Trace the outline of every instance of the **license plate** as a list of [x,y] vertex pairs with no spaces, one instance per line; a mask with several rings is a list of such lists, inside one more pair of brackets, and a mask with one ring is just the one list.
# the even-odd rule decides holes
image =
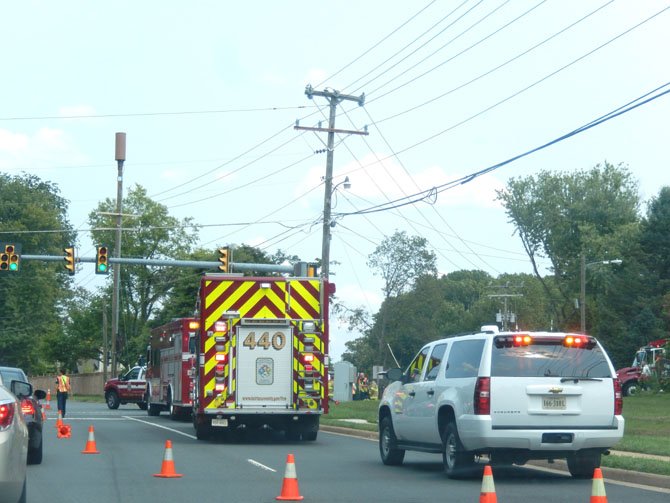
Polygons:
[[566,410],[566,397],[557,397],[551,396],[549,397],[543,397],[542,402],[542,410]]
[[226,419],[219,419],[215,418],[213,419],[212,420],[212,426],[215,427],[227,427],[228,425],[228,420]]

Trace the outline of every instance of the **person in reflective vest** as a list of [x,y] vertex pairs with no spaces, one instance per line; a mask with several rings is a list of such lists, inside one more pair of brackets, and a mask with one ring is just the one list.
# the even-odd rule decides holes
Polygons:
[[58,369],[58,375],[56,380],[57,388],[57,407],[61,414],[61,417],[64,418],[66,413],[66,405],[68,394],[71,390],[70,383],[70,378],[66,375],[64,373],[62,369]]

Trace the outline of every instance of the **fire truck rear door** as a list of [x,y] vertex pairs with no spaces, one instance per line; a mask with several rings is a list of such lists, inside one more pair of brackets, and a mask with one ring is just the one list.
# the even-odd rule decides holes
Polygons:
[[238,328],[237,339],[237,404],[243,408],[278,408],[285,409],[291,405],[292,389],[292,332],[289,322],[267,324],[247,323],[243,322]]

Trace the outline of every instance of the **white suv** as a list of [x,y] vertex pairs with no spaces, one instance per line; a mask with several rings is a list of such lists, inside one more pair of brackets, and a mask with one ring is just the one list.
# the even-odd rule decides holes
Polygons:
[[566,459],[572,477],[591,478],[595,468],[600,466],[601,457],[622,438],[624,430],[621,387],[610,359],[598,341],[590,336],[552,332],[500,333],[492,331],[437,340],[424,346],[406,370],[390,369],[386,375],[392,382],[386,387],[379,406],[379,447],[383,464],[401,465],[406,450],[442,453],[445,471],[449,477],[464,476],[472,471],[478,456],[488,455],[492,464],[523,464],[531,459]]

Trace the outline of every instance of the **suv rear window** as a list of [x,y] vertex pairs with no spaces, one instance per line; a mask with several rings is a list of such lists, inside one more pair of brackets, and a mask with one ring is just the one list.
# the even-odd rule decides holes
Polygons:
[[534,339],[529,345],[506,347],[498,347],[494,344],[492,350],[491,377],[573,377],[612,378],[611,371],[603,352],[597,345],[591,348],[585,347],[565,347],[561,339]]

